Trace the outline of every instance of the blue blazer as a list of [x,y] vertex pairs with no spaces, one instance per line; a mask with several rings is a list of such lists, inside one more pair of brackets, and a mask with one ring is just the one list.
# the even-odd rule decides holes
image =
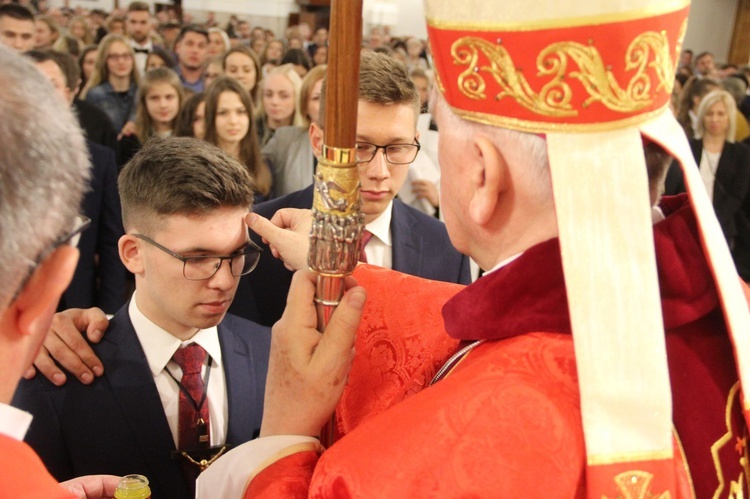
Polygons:
[[[105,367],[105,374],[88,387],[72,379],[62,387],[55,387],[42,376],[22,381],[14,397],[13,405],[32,413],[34,419],[25,439],[35,450],[58,481],[89,474],[143,474],[149,479],[153,498],[189,498],[190,494],[179,462],[171,459],[175,444],[149,367],[125,306],[114,317],[103,340],[93,347]],[[228,314],[218,327],[228,400],[228,414],[227,444],[238,445],[255,438],[259,432],[261,422],[270,343],[269,329]]]
[[[414,209],[395,199],[393,205],[391,224],[392,242],[392,268],[404,273],[438,281],[466,284],[470,284],[469,258],[461,254],[452,246],[444,224],[438,220]],[[250,231],[255,242],[265,249],[254,272],[241,278],[230,312],[268,326],[272,325],[282,316],[293,273],[286,269],[281,261],[272,256],[270,250],[257,235]],[[280,208],[311,208],[313,201],[313,185],[304,189],[257,205],[253,211],[269,219]]]

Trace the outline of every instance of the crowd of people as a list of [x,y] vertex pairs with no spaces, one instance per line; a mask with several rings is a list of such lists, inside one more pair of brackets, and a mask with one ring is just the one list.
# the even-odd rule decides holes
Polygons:
[[[625,165],[648,184],[649,204],[627,203],[617,217],[584,228],[595,211],[560,173],[560,164],[601,162],[608,144],[558,132],[567,114],[531,117],[518,96],[467,95],[449,53],[430,54],[423,39],[394,39],[380,26],[365,36],[360,63],[356,147],[365,236],[357,270],[323,336],[316,330],[315,277],[305,270],[318,159],[325,144],[328,30],[292,25],[281,37],[235,16],[222,28],[211,14],[202,22],[134,0],[123,12],[46,9],[43,2],[0,5],[0,42],[0,61],[15,73],[5,78],[0,108],[23,117],[0,127],[3,141],[13,141],[0,156],[3,183],[17,184],[9,171],[25,157],[37,164],[16,199],[0,200],[3,233],[39,222],[36,240],[11,242],[0,264],[9,276],[7,291],[0,290],[4,325],[0,439],[6,468],[33,471],[38,494],[68,498],[53,481],[79,497],[109,497],[120,475],[139,472],[149,477],[152,497],[409,496],[526,496],[546,497],[607,497],[633,490],[700,497],[744,490],[748,449],[738,373],[745,364],[726,301],[737,292],[716,269],[715,242],[707,243],[690,167],[698,170],[740,278],[750,282],[750,67],[716,66],[712,54],[682,51],[671,96],[656,84],[645,90],[687,137],[696,165],[680,156],[674,141],[646,111],[634,112],[607,137],[639,160]],[[643,281],[653,272],[657,336],[645,310],[635,342],[647,356],[661,340],[662,365],[639,365],[651,385],[668,384],[670,414],[648,407],[650,418],[625,414],[604,422],[604,427],[639,437],[592,440],[588,363],[598,356],[582,330],[600,314],[631,325],[604,335],[621,347],[640,318],[624,313],[627,290],[598,276],[615,225],[644,228],[624,218],[648,213],[654,218],[645,225],[652,258],[614,253],[608,269],[633,268]],[[450,2],[431,0],[431,35],[458,45],[467,41],[450,29]],[[566,252],[571,232],[560,212],[572,206],[589,253]],[[475,28],[508,47],[516,33],[500,31],[471,8]],[[334,412],[336,447],[325,450],[316,437]],[[666,443],[651,441],[653,420],[670,422]],[[622,347],[612,357],[603,351],[598,367],[617,369]],[[654,401],[648,388],[632,396],[619,384],[621,399]],[[0,495],[25,491],[1,474]],[[588,299],[575,292],[576,272],[585,276]],[[616,400],[606,400],[607,415],[624,413]],[[594,307],[575,316],[575,307],[593,297]],[[611,217],[605,195],[589,193]],[[50,474],[18,440],[25,437]],[[63,244],[75,234],[80,257]],[[619,35],[610,42],[623,51],[630,41]],[[471,275],[470,257],[485,275]],[[503,14],[495,13],[497,26],[509,26]],[[434,71],[443,84],[432,90]],[[22,110],[23,95],[35,101]]]
[[[232,16],[226,26],[220,27],[211,14],[199,25],[187,14],[178,20],[173,8],[152,13],[148,4],[136,1],[110,14],[96,9],[51,9],[11,3],[0,6],[0,30],[3,42],[21,52],[52,53],[61,67],[72,102],[89,141],[113,150],[118,172],[150,139],[177,136],[195,137],[216,145],[246,165],[254,181],[256,203],[311,186],[316,162],[308,137],[308,127],[318,121],[321,80],[325,74],[328,30],[322,26],[313,33],[306,24],[289,27],[282,38],[261,27],[250,28],[248,22]],[[116,254],[116,240],[122,232],[115,190],[117,173],[106,168],[107,195],[85,214],[105,227],[97,238],[90,232],[94,248],[85,262],[88,268],[85,299],[68,299],[60,306],[98,306],[113,314],[124,302],[132,288],[121,275],[125,273]],[[437,186],[439,175],[435,155],[422,154],[413,162],[408,180],[398,187],[405,202],[430,215],[439,216]],[[380,29],[373,30],[371,49],[394,55],[415,68],[413,78],[419,84],[422,110],[426,111],[429,80],[424,43],[416,39],[384,41]],[[95,253],[111,255],[94,263]],[[99,268],[109,268],[105,280]],[[105,202],[114,207],[104,210],[100,205]]]

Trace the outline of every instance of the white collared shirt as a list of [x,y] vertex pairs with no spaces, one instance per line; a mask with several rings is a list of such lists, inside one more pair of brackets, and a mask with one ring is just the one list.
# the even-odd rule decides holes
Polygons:
[[30,413],[0,402],[0,433],[16,440],[23,440],[33,418]]
[[365,229],[374,235],[365,247],[365,254],[369,264],[391,269],[392,267],[392,237],[390,228],[392,216],[393,204],[392,200],[383,212],[374,220],[366,225]]
[[[145,74],[146,62],[149,54],[139,53],[134,53],[134,62],[140,76],[142,76]],[[138,44],[131,38],[128,39],[131,47],[135,50],[136,49],[144,49],[151,53],[153,49],[153,42],[149,36],[146,43],[142,45]]]
[[136,292],[132,297],[129,307],[130,318],[144,352],[155,382],[176,447],[179,439],[179,387],[165,371],[167,368],[178,381],[182,378],[182,370],[171,358],[178,348],[195,342],[208,352],[202,371],[204,381],[209,358],[213,361],[208,387],[207,400],[209,412],[210,442],[212,446],[225,444],[228,421],[228,400],[226,392],[226,385],[217,327],[199,330],[190,340],[183,342],[155,324],[142,313],[136,303]]

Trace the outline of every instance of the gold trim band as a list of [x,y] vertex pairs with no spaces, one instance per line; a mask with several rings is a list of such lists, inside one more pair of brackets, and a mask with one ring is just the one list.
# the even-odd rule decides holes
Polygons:
[[572,18],[522,22],[498,22],[478,21],[474,22],[428,19],[428,26],[443,30],[478,31],[518,32],[562,28],[572,28],[584,26],[607,24],[630,21],[654,17],[677,11],[690,6],[690,0],[675,0],[672,4],[658,7],[652,7],[614,14],[605,14],[594,16],[587,16]]
[[356,148],[344,148],[332,147],[324,145],[322,151],[322,157],[326,160],[329,165],[333,166],[340,165],[351,166],[352,164],[356,164]]
[[483,124],[513,129],[529,133],[580,133],[609,131],[640,124],[648,121],[664,113],[668,108],[668,103],[662,107],[650,112],[634,116],[621,120],[596,123],[575,124],[567,123],[557,123],[523,120],[511,117],[468,111],[450,106],[455,114],[465,119]]

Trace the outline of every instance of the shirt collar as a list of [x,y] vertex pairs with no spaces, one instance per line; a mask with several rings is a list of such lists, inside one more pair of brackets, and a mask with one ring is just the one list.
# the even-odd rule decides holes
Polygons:
[[192,338],[184,342],[180,340],[167,331],[157,325],[144,315],[137,306],[135,292],[129,305],[129,315],[137,336],[146,356],[152,375],[156,376],[162,372],[178,348],[192,343],[196,343],[205,349],[213,360],[217,367],[222,368],[222,359],[217,326],[199,330]]
[[392,244],[390,229],[390,224],[392,216],[393,205],[393,201],[391,201],[380,215],[364,227],[384,244],[390,247]]

